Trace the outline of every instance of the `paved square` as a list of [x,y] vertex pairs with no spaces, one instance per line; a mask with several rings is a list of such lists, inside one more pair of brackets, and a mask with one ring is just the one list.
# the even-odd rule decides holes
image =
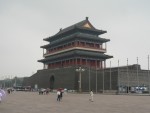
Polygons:
[[48,95],[40,95],[36,92],[15,92],[7,96],[7,98],[0,103],[0,113],[150,113],[150,96],[140,96],[120,95],[108,95],[94,94],[94,102],[90,102],[89,99],[90,98],[89,94],[71,94],[63,95],[63,99],[61,102],[57,102],[56,97],[57,99],[56,93],[51,93]]

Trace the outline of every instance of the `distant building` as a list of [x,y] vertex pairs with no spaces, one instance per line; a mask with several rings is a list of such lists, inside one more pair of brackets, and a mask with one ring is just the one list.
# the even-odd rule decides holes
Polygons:
[[32,86],[32,88],[48,88],[53,89],[64,88],[72,90],[80,91],[90,91],[91,89],[96,92],[110,92],[127,93],[131,92],[136,93],[149,93],[150,81],[148,70],[142,70],[139,65],[132,65],[117,67],[110,68],[106,68],[106,60],[113,57],[105,54],[107,50],[106,43],[111,40],[99,37],[99,36],[107,32],[105,31],[96,29],[89,21],[87,17],[86,19],[80,22],[68,27],[64,29],[60,29],[60,31],[54,35],[44,39],[48,44],[40,47],[43,48],[43,56],[44,58],[37,61],[43,63],[43,69],[38,71],[30,77],[24,78],[23,84],[26,86]]
[[[140,66],[141,65],[134,64],[132,65],[124,66],[111,68],[111,73],[112,73],[116,72],[117,80],[117,84],[116,84],[118,88],[119,93],[147,93],[149,92],[150,82],[150,76],[148,72],[150,71],[146,70],[142,70]],[[105,69],[108,71],[109,70],[110,72],[110,68]]]
[[[96,29],[89,21],[87,16],[86,19],[78,23],[68,27],[64,29],[60,29],[58,33],[54,35],[44,39],[44,40],[49,42],[49,44],[42,46],[44,59],[39,60],[37,61],[43,63],[44,67],[44,69],[43,70],[39,70],[37,73],[30,77],[30,83],[28,82],[30,84],[35,85],[33,84],[38,84],[39,87],[48,87],[52,89],[58,88],[61,87],[71,89],[78,90],[79,87],[78,82],[80,82],[78,77],[79,73],[75,71],[77,70],[76,69],[80,67],[85,69],[85,72],[82,72],[82,89],[84,90],[88,90],[88,81],[86,81],[89,69],[93,69],[100,70],[106,68],[106,60],[110,58],[112,58],[113,57],[105,54],[107,50],[106,42],[110,41],[111,40],[107,39],[99,37],[99,36],[107,32],[105,31]],[[95,75],[90,75],[93,76]]]

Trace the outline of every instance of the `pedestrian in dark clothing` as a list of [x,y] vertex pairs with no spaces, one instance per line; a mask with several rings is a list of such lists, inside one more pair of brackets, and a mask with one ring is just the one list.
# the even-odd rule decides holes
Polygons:
[[59,90],[57,92],[57,101],[60,101],[61,96],[60,98],[60,96],[61,94]]
[[62,101],[63,94],[62,90],[60,93],[60,98]]

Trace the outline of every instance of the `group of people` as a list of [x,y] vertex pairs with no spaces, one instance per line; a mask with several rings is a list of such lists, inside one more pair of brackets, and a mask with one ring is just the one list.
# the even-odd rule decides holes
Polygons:
[[[61,101],[63,96],[63,90],[57,90],[57,101]],[[92,90],[90,92],[90,97],[89,101],[94,102],[93,98],[94,94]]]
[[7,91],[8,94],[11,94],[14,90],[12,88],[8,88]]
[[48,94],[49,94],[50,90],[49,88],[46,89],[42,88],[40,89],[39,90],[39,95]]
[[[62,100],[63,94],[65,90],[61,89],[58,89],[57,92],[57,101],[61,102],[60,101]],[[43,94],[41,95],[45,94],[48,94],[50,90],[48,89],[40,89],[39,91],[39,95]],[[90,97],[89,101],[93,102],[94,101],[93,98],[94,94],[92,90],[90,92]]]

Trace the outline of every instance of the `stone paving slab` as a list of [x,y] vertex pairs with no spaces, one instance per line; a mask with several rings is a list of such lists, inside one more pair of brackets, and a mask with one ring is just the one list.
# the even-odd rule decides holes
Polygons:
[[68,94],[63,96],[63,100],[59,103],[56,99],[56,93],[51,93],[48,95],[40,95],[36,92],[14,92],[14,93],[7,95],[7,97],[0,104],[0,113],[150,113],[150,96],[141,96],[121,95],[108,95],[94,94],[94,102],[90,102],[89,99],[89,94]]

